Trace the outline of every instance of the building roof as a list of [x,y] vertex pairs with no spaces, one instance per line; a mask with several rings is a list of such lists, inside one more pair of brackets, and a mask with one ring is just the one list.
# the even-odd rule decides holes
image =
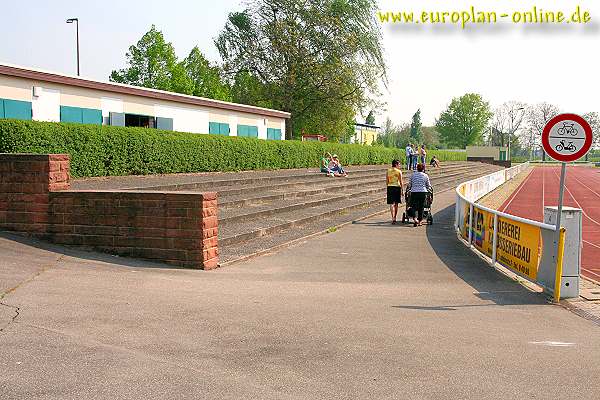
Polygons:
[[222,101],[153,89],[145,88],[129,85],[111,82],[106,82],[41,70],[6,64],[0,64],[0,75],[30,79],[42,82],[46,82],[64,84],[77,87],[100,90],[116,93],[130,95],[194,105],[203,106],[233,111],[250,113],[281,118],[290,118],[290,113],[276,110]]
[[374,125],[359,123],[355,123],[354,125],[356,126],[370,128],[374,129],[378,129],[381,127],[379,126]]

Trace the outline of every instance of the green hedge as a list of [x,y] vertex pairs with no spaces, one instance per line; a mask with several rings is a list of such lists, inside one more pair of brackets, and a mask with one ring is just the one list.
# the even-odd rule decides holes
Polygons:
[[[153,129],[11,120],[0,120],[0,152],[11,153],[68,153],[71,157],[71,173],[75,177],[144,174],[158,174],[196,172],[317,167],[324,152],[337,153],[344,165],[386,164],[395,158],[404,160],[404,150],[380,147],[317,142],[277,141],[162,131]],[[432,151],[429,154],[437,154],[440,160],[465,160],[465,153]]]

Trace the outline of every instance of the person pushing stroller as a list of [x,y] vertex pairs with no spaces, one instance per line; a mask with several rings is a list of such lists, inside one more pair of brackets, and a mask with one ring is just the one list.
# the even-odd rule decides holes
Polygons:
[[[417,166],[417,171],[412,174],[407,189],[407,194],[410,193],[410,205],[412,209],[413,225],[415,227],[423,224],[424,210],[427,204],[430,208],[431,199],[427,199],[433,192],[429,177],[424,171],[424,165],[420,162]],[[428,213],[428,220],[430,216],[430,210]]]

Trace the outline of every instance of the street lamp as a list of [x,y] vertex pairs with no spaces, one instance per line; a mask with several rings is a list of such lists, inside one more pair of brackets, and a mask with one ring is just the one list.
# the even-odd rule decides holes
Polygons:
[[68,24],[75,22],[76,24],[76,30],[77,48],[77,75],[80,76],[80,70],[79,51],[79,35],[78,22],[78,18],[70,18],[66,20],[66,23],[70,23]]

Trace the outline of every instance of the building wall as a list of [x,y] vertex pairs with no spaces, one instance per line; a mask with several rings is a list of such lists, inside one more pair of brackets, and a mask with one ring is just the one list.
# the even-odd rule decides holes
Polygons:
[[476,158],[491,158],[494,160],[499,160],[500,158],[499,154],[501,149],[505,151],[509,150],[505,147],[489,146],[467,146],[467,157]]
[[378,135],[378,131],[374,129],[370,129],[365,127],[359,126],[355,126],[355,134],[354,138],[351,138],[351,143],[364,144],[369,145],[373,144],[376,140]]
[[[84,88],[62,84],[37,81],[29,79],[0,75],[0,98],[32,102],[32,120],[60,122],[60,105],[101,110],[104,122],[107,123],[110,112],[138,114],[173,119],[173,130],[182,132],[201,133],[209,133],[209,122],[227,123],[230,127],[230,136],[237,136],[237,125],[249,125],[258,127],[258,138],[267,139],[267,128],[281,129],[282,141],[285,137],[285,119],[263,115],[187,104],[118,93],[108,91]],[[39,96],[33,96],[34,87],[39,87],[38,92]]]

